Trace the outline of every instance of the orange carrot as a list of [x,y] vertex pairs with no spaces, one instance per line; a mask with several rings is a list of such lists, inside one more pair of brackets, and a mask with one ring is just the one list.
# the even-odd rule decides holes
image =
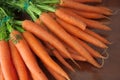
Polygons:
[[71,59],[72,59],[69,53],[61,42],[55,37],[48,32],[42,28],[41,27],[40,25],[34,23],[34,22],[28,20],[24,20],[26,21],[23,21],[22,27],[28,31],[32,33],[40,39],[42,39],[42,40],[47,42],[51,44],[53,46],[58,50],[62,52],[63,54],[67,56]]
[[40,41],[37,40],[30,32],[26,31],[24,32],[23,33],[23,34],[26,40],[31,48],[35,53],[42,61],[45,65],[46,63],[46,65],[54,70],[59,74],[63,76],[67,79],[69,79],[68,75],[64,72],[64,70],[56,63],[55,63],[45,50],[43,46],[40,42]]
[[[52,47],[50,44],[47,43],[44,44],[47,46],[47,48],[50,48],[52,50],[53,55],[66,67],[72,71],[74,71],[74,70],[70,64],[68,64],[56,49],[54,49],[54,47]],[[53,49],[54,49],[54,50]]]
[[65,78],[52,69],[46,65],[45,66],[46,68],[52,75],[56,80],[67,80]]
[[23,60],[20,55],[14,44],[10,41],[9,40],[9,45],[11,50],[11,54],[13,62],[13,63],[15,66],[17,72],[20,80],[30,80],[29,77],[26,66],[23,61]]
[[0,66],[0,80],[4,80],[3,71],[2,73],[1,64]]
[[107,17],[101,14],[92,12],[80,11],[68,8],[66,9],[70,9],[68,10],[72,11],[81,16],[87,18],[92,19],[96,19],[107,18]]
[[93,3],[93,2],[97,3],[101,3],[103,1],[101,0],[72,0],[75,1],[83,3]]
[[13,30],[10,34],[11,40],[13,42],[20,54],[27,67],[30,71],[31,72],[35,74],[33,75],[35,75],[37,79],[42,80],[49,80],[47,78],[41,69],[38,65],[38,64],[34,56],[29,47],[27,43],[24,39],[22,35],[17,31]]
[[86,48],[91,55],[96,58],[106,58],[103,56],[97,51],[92,48],[83,41],[77,38],[76,39],[82,46]]
[[36,19],[35,23],[39,24],[40,26],[41,22],[39,18],[37,19]]
[[[55,13],[58,17],[67,22],[78,27],[83,30],[85,30],[86,26],[86,24],[85,24],[80,20],[77,18],[75,18],[75,17],[65,13],[61,8],[60,8],[56,10]],[[44,16],[44,13],[43,13],[40,18]]]
[[103,43],[97,39],[90,35],[81,30],[76,27],[69,24],[63,21],[58,18],[55,19],[60,23],[58,24],[61,24],[64,29],[75,36],[90,43],[94,44],[94,45],[99,47],[102,48],[106,48],[107,46]]
[[85,57],[87,60],[89,62],[95,66],[100,68],[101,67],[93,58],[84,47],[79,44],[75,39],[62,28],[50,15],[46,13],[43,13],[41,17],[40,18],[47,27],[60,38],[69,45],[81,54],[81,56]]
[[15,69],[11,58],[10,51],[9,47],[8,42],[4,41],[5,40],[1,40],[0,43],[0,61],[1,67],[5,80],[18,80],[18,77]]
[[81,20],[88,25],[86,26],[92,28],[103,30],[104,30],[108,31],[112,29],[111,28],[105,25],[104,25],[97,21],[88,19],[86,18],[84,18],[78,15],[77,14],[66,9],[64,9],[65,12],[75,17],[80,19]]
[[104,43],[106,44],[110,44],[110,42],[106,39],[93,31],[89,29],[87,29],[83,31],[85,31],[85,32],[98,39]]
[[71,8],[79,10],[81,10],[85,11],[98,13],[106,15],[111,15],[112,14],[110,9],[109,9],[105,7],[102,7],[98,6],[100,7],[96,6],[92,6],[85,4],[80,3],[70,0],[61,0],[60,6]]

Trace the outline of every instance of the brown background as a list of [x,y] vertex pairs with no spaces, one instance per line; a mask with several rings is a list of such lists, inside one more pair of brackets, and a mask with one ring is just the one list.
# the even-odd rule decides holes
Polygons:
[[76,72],[69,72],[70,77],[71,75],[72,80],[120,80],[120,0],[104,0],[103,5],[104,5],[108,7],[113,10],[113,16],[109,17],[112,19],[109,21],[110,23],[109,25],[113,30],[109,32],[103,32],[103,33],[112,43],[113,44],[109,45],[109,49],[107,51],[109,54],[110,55],[108,59],[106,61],[105,59],[105,64],[102,69],[97,69],[88,65],[89,64],[81,63],[79,62],[82,68],[82,70],[75,69],[78,71]]

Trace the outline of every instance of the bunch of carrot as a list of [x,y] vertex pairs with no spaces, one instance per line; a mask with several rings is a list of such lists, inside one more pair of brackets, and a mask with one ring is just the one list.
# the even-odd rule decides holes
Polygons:
[[[98,21],[100,20],[98,19],[108,18],[108,16],[112,15],[112,11],[108,8],[101,6],[96,6],[85,4],[88,3],[100,3],[103,1],[101,0],[17,0],[19,1],[11,0],[6,1],[0,0],[6,4],[1,6],[0,7],[0,41],[0,80],[48,80],[47,76],[39,65],[38,61],[37,62],[36,56],[39,58],[42,63],[43,64],[39,64],[42,65],[53,75],[56,80],[70,80],[70,79],[69,75],[65,72],[59,64],[54,61],[51,57],[52,56],[56,57],[63,65],[72,71],[75,71],[73,67],[65,60],[68,59],[74,62],[73,63],[79,67],[78,63],[75,61],[82,61],[87,62],[98,68],[102,68],[103,64],[99,64],[96,59],[101,59],[103,60],[107,58],[107,56],[103,56],[100,52],[91,47],[89,44],[91,44],[102,49],[107,49],[108,47],[107,45],[111,43],[108,40],[92,30],[93,29],[97,29],[102,30],[109,31],[112,29]],[[16,11],[22,11],[26,12],[30,16],[32,20],[27,20],[20,21],[13,15],[12,15],[14,10]]]

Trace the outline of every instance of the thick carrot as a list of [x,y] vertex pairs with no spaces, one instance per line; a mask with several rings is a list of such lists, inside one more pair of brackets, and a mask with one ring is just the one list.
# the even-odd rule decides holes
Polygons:
[[[65,13],[61,8],[58,8],[55,12],[56,15],[63,20],[69,23],[78,27],[83,30],[87,29],[86,28],[86,24],[81,21],[80,19],[76,18],[75,17]],[[44,13],[43,13],[40,18],[41,18],[43,14],[44,17]]]
[[103,56],[97,51],[92,48],[87,44],[83,41],[77,38],[76,39],[82,46],[86,48],[91,55],[96,58],[106,58]]
[[[46,46],[47,46],[47,48],[50,48],[52,50],[53,55],[66,67],[72,71],[75,71],[70,64],[68,64],[69,63],[64,60],[64,59],[56,49],[55,50],[53,46],[50,45],[51,44],[45,43]],[[54,49],[54,50],[53,49]]]
[[0,61],[1,67],[5,80],[18,80],[18,77],[14,66],[11,58],[9,45],[7,44],[9,43],[3,40],[1,40],[0,43]]
[[45,50],[43,46],[40,42],[41,41],[37,41],[39,40],[35,38],[30,32],[26,31],[24,32],[23,33],[24,37],[28,43],[31,48],[35,53],[42,61],[45,65],[46,63],[46,65],[54,70],[59,74],[63,76],[67,79],[69,79],[68,75],[64,72],[64,71],[57,63],[52,60],[52,59]]
[[40,80],[33,74],[35,73],[30,73],[32,78],[32,80]]
[[66,49],[64,45],[55,37],[45,30],[39,25],[34,23],[34,22],[28,20],[24,20],[26,21],[23,21],[22,27],[28,31],[32,33],[40,39],[42,39],[42,40],[47,42],[51,44],[53,46],[58,50],[62,52],[63,54],[67,56],[71,59],[72,59],[69,53]]
[[98,6],[100,7],[96,6],[92,6],[85,4],[80,3],[70,0],[61,0],[60,6],[71,8],[79,10],[81,10],[85,11],[98,13],[106,15],[111,15],[112,14],[110,9],[109,9],[105,7],[102,7]]
[[64,9],[65,12],[75,17],[80,19],[81,20],[88,25],[86,26],[92,28],[103,30],[104,30],[108,31],[112,29],[111,28],[105,25],[104,25],[97,21],[88,19],[78,15],[76,13],[69,11],[71,10]]
[[107,17],[101,14],[92,12],[80,11],[74,9],[66,8],[69,9],[71,11],[72,11],[81,16],[86,18],[93,19],[98,19],[107,18]]
[[37,23],[37,24],[41,25],[41,22],[39,18],[37,19],[36,19],[35,23]]
[[67,80],[65,78],[52,69],[46,65],[45,66],[46,68],[52,75],[56,80]]
[[49,14],[45,13],[43,13],[40,18],[47,27],[60,38],[69,45],[77,51],[84,57],[86,58],[88,62],[89,62],[95,66],[100,68],[101,67],[93,58],[86,49],[82,46],[69,34],[53,19]]
[[94,45],[99,47],[102,48],[107,48],[107,46],[103,43],[97,39],[92,36],[88,34],[76,27],[72,25],[70,25],[70,24],[65,22],[58,18],[55,19],[60,23],[58,24],[61,24],[63,28],[71,34],[72,34],[77,37],[90,43],[94,44]]
[[13,30],[10,34],[11,40],[13,42],[20,54],[27,67],[30,71],[31,72],[35,74],[33,75],[35,75],[37,79],[42,80],[49,80],[47,78],[39,66],[34,56],[29,47],[27,43],[22,36],[18,31]]
[[1,64],[0,66],[0,80],[4,80],[3,71],[2,73]]
[[101,3],[103,1],[101,0],[72,0],[75,1],[83,3],[95,3],[93,2],[97,3]]
[[89,29],[87,29],[83,31],[98,39],[104,43],[106,44],[110,44],[110,42],[106,39],[93,31]]
[[11,54],[13,62],[13,63],[15,66],[16,70],[18,74],[19,79],[22,80],[30,80],[29,77],[28,73],[27,68],[23,60],[20,55],[20,54],[13,43],[10,41],[9,40],[9,45],[11,50]]

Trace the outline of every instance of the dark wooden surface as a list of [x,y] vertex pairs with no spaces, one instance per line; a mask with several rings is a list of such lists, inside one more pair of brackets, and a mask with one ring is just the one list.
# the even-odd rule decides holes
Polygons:
[[103,5],[107,6],[108,7],[113,10],[113,16],[109,17],[111,18],[111,21],[109,21],[110,23],[109,25],[113,30],[109,32],[103,32],[104,36],[105,34],[106,36],[112,43],[113,44],[109,45],[109,49],[107,51],[109,54],[110,55],[108,59],[106,61],[105,59],[105,64],[102,69],[97,69],[91,66],[90,66],[87,64],[79,62],[82,68],[82,70],[75,69],[77,70],[77,71],[73,73],[74,72],[68,72],[70,76],[72,79],[73,80],[120,80],[120,0],[104,0]]

